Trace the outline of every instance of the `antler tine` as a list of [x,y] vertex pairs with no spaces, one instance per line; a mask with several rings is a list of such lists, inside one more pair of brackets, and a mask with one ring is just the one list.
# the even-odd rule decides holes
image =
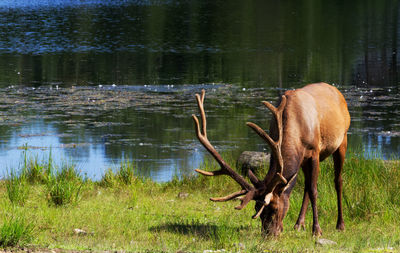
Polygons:
[[282,116],[287,100],[285,95],[283,95],[280,104],[277,108],[270,103],[265,101],[261,102],[272,112],[277,122],[279,136],[277,141],[275,141],[261,128],[257,125],[251,122],[245,123],[251,128],[262,138],[268,143],[271,148],[272,152],[278,161],[280,170],[277,174],[283,183],[287,184],[287,180],[283,176],[283,160],[281,152],[281,148],[283,133],[283,129]]
[[255,191],[250,191],[241,199],[241,203],[240,205],[235,207],[235,209],[240,210],[244,208],[250,201],[254,199]]
[[246,194],[247,192],[246,190],[242,190],[231,194],[224,197],[214,198],[210,198],[211,201],[218,202],[222,202],[226,201],[231,200],[239,196]]
[[259,187],[262,183],[252,171],[250,168],[248,171],[248,176],[253,185],[256,185],[254,186]]
[[246,125],[253,129],[255,132],[269,144],[272,150],[272,152],[274,152],[276,153],[278,147],[278,143],[273,140],[263,129],[256,124],[251,122],[247,122]]
[[279,134],[278,139],[275,143],[280,145],[282,141],[283,131],[282,120],[282,116],[283,110],[286,104],[286,97],[284,94],[281,99],[281,103],[280,104],[277,108],[268,102],[266,101],[261,102],[271,111],[275,118],[277,122],[278,126]]
[[[222,169],[215,171],[207,171],[196,169],[196,173],[197,172],[203,175],[208,176],[227,175],[234,179],[246,192],[235,196],[236,197],[244,194],[247,192],[255,190],[246,180],[232,169],[222,158],[209,141],[207,137],[206,128],[206,117],[204,109],[204,104],[203,106],[205,95],[205,90],[202,90],[201,96],[198,94],[196,94],[196,98],[199,110],[201,115],[202,121],[202,125],[200,128],[200,122],[196,115],[193,114],[192,117],[195,123],[195,128],[197,136],[200,142],[215,159],[218,163]],[[232,199],[230,197],[232,194],[222,198],[214,198],[217,199],[224,199],[220,201],[226,201]]]
[[[283,176],[283,160],[281,152],[281,147],[283,136],[283,126],[282,117],[283,111],[286,105],[287,100],[285,95],[282,95],[280,104],[273,113],[277,122],[279,135],[277,140],[278,154],[277,158],[279,163],[280,171],[277,175],[283,180],[285,184],[287,183],[286,179]],[[265,101],[263,102],[269,109],[270,107],[266,105],[268,104],[272,106],[271,104]]]
[[196,93],[196,98],[201,115],[202,123],[202,133],[207,140],[206,124],[207,125],[206,121],[206,117],[204,109],[204,107],[205,91],[203,88],[202,91],[201,96],[197,94]]

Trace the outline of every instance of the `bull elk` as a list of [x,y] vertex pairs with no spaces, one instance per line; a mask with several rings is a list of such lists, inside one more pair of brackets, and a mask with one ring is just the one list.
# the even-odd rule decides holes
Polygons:
[[201,127],[197,117],[192,114],[195,124],[195,131],[200,142],[216,160],[221,168],[216,171],[195,170],[201,174],[207,176],[228,175],[240,185],[241,190],[221,198],[211,198],[212,201],[226,201],[239,198],[241,202],[235,209],[241,210],[252,200],[256,201],[254,218],[260,217],[263,232],[267,234],[278,235],[283,231],[283,220],[289,208],[289,197],[296,182],[299,169],[301,167],[305,177],[305,183],[303,200],[299,216],[295,225],[295,229],[305,228],[304,221],[307,208],[310,199],[313,213],[313,224],[312,231],[315,236],[321,235],[322,231],[318,222],[317,199],[317,180],[319,172],[319,163],[329,156],[333,156],[335,175],[334,181],[337,194],[338,215],[336,228],[340,231],[344,229],[342,209],[342,179],[341,175],[347,147],[347,133],[350,123],[350,117],[344,97],[335,87],[325,83],[316,83],[294,90],[286,91],[280,100],[278,108],[265,101],[263,103],[274,115],[275,121],[270,122],[270,135],[254,123],[248,122],[247,125],[269,144],[272,154],[268,173],[263,180],[258,179],[249,169],[248,174],[251,184],[228,165],[208,140],[206,128],[206,115],[204,109],[205,92],[203,89],[201,95],[195,94],[202,121]]

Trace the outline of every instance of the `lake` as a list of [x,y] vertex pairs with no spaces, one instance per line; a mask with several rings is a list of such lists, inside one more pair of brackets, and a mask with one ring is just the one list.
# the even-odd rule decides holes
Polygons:
[[125,159],[134,160],[143,175],[158,181],[168,181],[175,175],[189,174],[208,156],[195,137],[191,114],[197,112],[194,94],[206,89],[206,108],[209,138],[219,151],[237,156],[243,150],[267,151],[267,145],[244,124],[252,120],[267,129],[271,116],[259,101],[276,101],[285,90],[297,88],[309,83],[323,81],[333,84],[342,91],[348,103],[352,119],[349,135],[349,145],[369,157],[376,156],[386,159],[397,157],[400,151],[400,105],[398,53],[399,49],[399,3],[395,1],[352,1],[348,3],[333,1],[186,1],[141,1],[57,0],[9,1],[0,2],[0,97],[0,175],[6,175],[8,170],[20,167],[25,149],[29,156],[48,159],[49,153],[57,164],[74,162],[81,171],[96,181],[109,168],[115,168]]

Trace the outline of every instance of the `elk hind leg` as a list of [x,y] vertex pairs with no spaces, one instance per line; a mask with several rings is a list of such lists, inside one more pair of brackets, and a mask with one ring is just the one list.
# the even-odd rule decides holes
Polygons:
[[344,230],[345,226],[344,225],[342,207],[342,174],[343,166],[345,158],[345,154],[347,149],[347,135],[346,135],[342,143],[338,149],[333,153],[333,157],[335,174],[335,180],[334,178],[336,192],[337,192],[338,217],[337,222],[336,229],[340,230]]

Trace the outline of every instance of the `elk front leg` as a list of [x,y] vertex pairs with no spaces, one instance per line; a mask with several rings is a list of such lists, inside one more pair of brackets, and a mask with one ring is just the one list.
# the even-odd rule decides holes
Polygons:
[[347,135],[346,135],[342,143],[338,149],[333,153],[333,157],[335,174],[335,180],[334,178],[336,192],[337,192],[338,217],[337,222],[336,229],[340,230],[344,230],[344,225],[342,207],[342,176],[341,176],[343,168],[344,161],[347,148]]
[[[306,186],[305,184],[303,198],[301,209],[296,223],[294,227],[296,230],[300,231],[300,229],[305,229],[305,217],[309,202],[309,198],[308,191]],[[308,178],[309,176],[309,172],[312,170],[308,167],[310,166],[305,166],[303,167],[302,167],[305,178]],[[307,184],[307,179],[306,182]]]
[[313,235],[316,236],[320,236],[322,235],[322,231],[319,224],[318,220],[317,199],[317,182],[319,171],[319,157],[318,155],[314,155],[309,161],[310,164],[308,172],[309,173],[306,178],[306,185],[308,193],[311,203],[313,214]]
[[305,230],[305,216],[309,202],[309,197],[306,187],[304,190],[303,200],[300,212],[296,223],[294,227],[296,230],[300,231],[301,229]]

